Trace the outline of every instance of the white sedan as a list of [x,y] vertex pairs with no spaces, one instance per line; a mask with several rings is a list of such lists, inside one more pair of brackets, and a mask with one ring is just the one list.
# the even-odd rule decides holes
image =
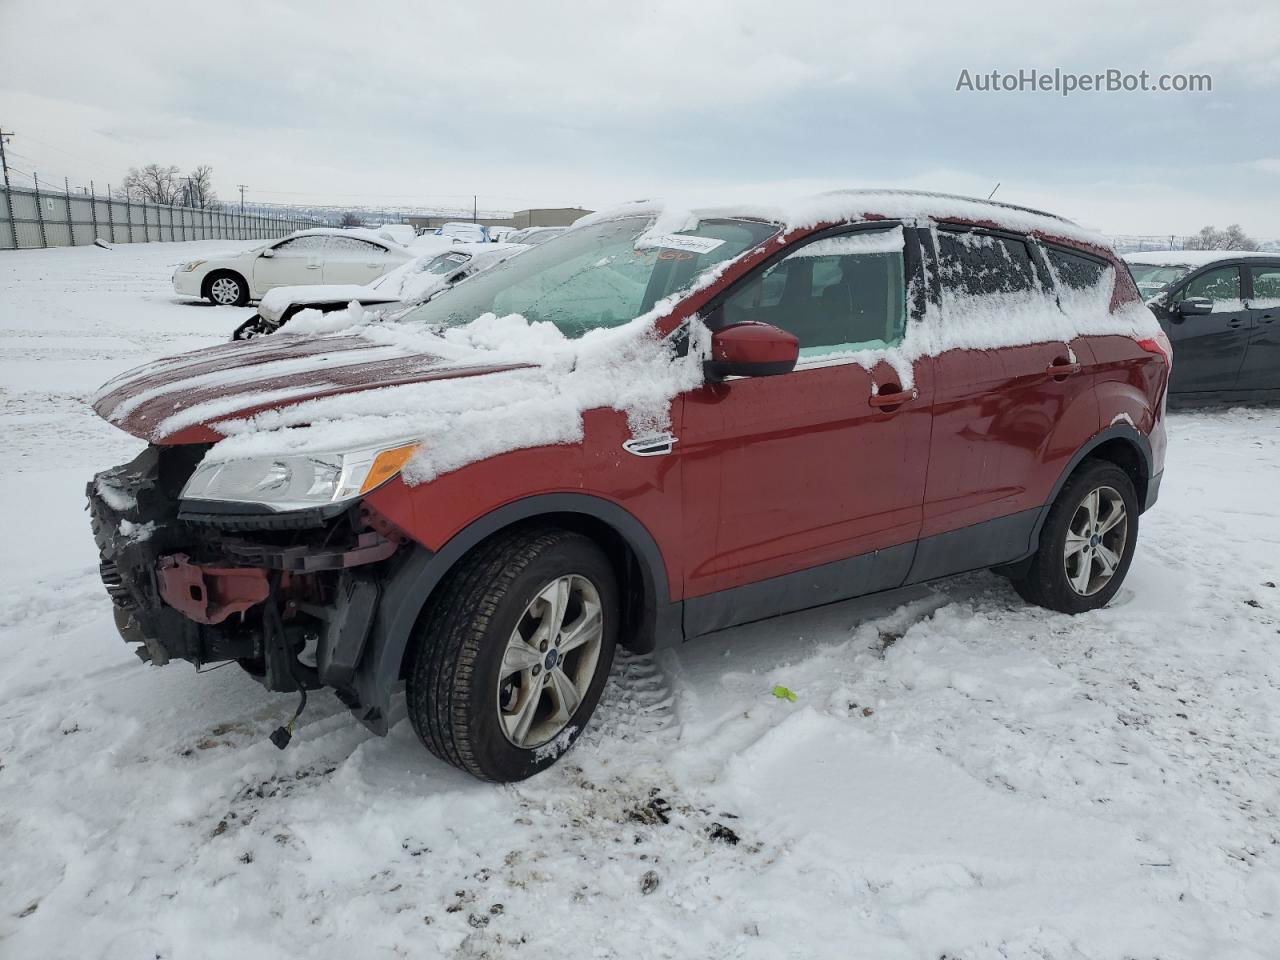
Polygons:
[[442,251],[425,254],[399,267],[367,285],[326,285],[276,288],[265,295],[259,304],[257,313],[233,332],[233,340],[249,339],[273,333],[305,308],[327,313],[344,310],[353,302],[379,313],[418,303],[454,284],[529,249],[519,244],[475,243],[454,243]]
[[268,290],[287,285],[340,284],[366,284],[414,258],[415,254],[394,242],[367,231],[318,228],[299,232],[241,253],[188,262],[180,266],[173,275],[173,287],[178,294],[206,298],[216,305],[242,306],[252,300],[260,300]]

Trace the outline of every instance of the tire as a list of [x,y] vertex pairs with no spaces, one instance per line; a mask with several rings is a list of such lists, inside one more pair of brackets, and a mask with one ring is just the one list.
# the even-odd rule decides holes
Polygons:
[[205,297],[216,306],[245,306],[249,300],[249,288],[244,278],[238,274],[230,271],[221,271],[211,275],[206,282]]
[[[1025,573],[1012,581],[1017,592],[1028,602],[1063,613],[1076,614],[1104,607],[1120,589],[1131,562],[1137,542],[1139,509],[1133,482],[1125,471],[1109,461],[1086,459],[1067,481],[1048,514],[1041,531],[1038,548]],[[1118,504],[1124,508],[1119,518],[1112,512]],[[1092,516],[1088,504],[1094,504]]]
[[[452,571],[419,624],[409,667],[406,695],[409,717],[420,739],[435,756],[479,778],[499,782],[520,781],[550,766],[578,737],[592,715],[606,683],[616,644],[620,606],[614,569],[603,552],[592,540],[571,531],[538,529],[497,537],[480,545]],[[552,634],[556,598],[568,598],[560,605],[562,629]],[[599,611],[598,637],[569,650],[572,640],[597,636],[593,609]]]

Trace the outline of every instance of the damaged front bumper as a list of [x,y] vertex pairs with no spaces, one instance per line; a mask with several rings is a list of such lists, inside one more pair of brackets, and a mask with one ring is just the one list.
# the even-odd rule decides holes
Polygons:
[[354,680],[379,604],[382,577],[407,539],[363,504],[323,507],[286,513],[251,510],[242,505],[182,502],[180,491],[207,448],[198,446],[149,447],[132,462],[98,474],[87,487],[93,534],[100,553],[100,568],[119,632],[143,660],[159,665],[181,658],[199,667],[234,659],[270,690],[285,692],[328,686],[366,723],[381,725],[382,717],[362,717]]

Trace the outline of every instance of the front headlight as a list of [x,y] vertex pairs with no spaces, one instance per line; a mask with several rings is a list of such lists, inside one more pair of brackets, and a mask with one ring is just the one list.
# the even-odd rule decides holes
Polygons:
[[179,269],[180,272],[192,272],[206,262],[203,260],[196,260],[183,264]]
[[187,482],[181,494],[182,499],[262,504],[274,511],[295,510],[347,501],[371,490],[397,475],[419,445],[415,443],[402,443],[395,446],[310,454],[298,454],[218,460],[206,457]]

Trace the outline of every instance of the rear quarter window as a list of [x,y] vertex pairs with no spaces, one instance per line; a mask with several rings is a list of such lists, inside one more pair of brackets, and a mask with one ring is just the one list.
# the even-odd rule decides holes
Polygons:
[[1102,261],[1079,253],[1048,245],[1045,250],[1051,271],[1057,284],[1075,290],[1088,290],[1103,282],[1108,273],[1108,265]]

